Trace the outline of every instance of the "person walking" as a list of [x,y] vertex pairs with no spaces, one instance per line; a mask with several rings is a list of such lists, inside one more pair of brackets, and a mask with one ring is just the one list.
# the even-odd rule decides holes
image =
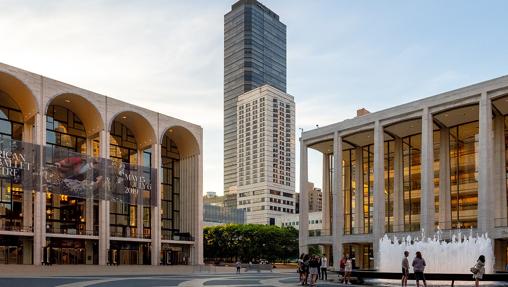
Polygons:
[[416,251],[416,256],[413,261],[412,264],[414,271],[416,282],[416,286],[419,287],[419,281],[422,280],[425,287],[427,287],[426,281],[424,275],[424,271],[426,266],[426,262],[425,261],[422,257],[422,255],[420,251]]
[[302,285],[308,285],[309,268],[310,260],[310,256],[307,254],[306,254],[303,259],[303,278]]
[[479,285],[479,281],[482,279],[485,272],[485,257],[484,255],[480,255],[474,267],[473,267],[469,270],[473,273],[473,277],[475,280],[475,286],[478,287]]
[[[339,282],[342,283],[344,282],[345,272],[345,267],[347,259],[346,260],[346,255],[344,255],[339,262],[339,279],[340,278]],[[341,275],[342,277],[341,279],[340,277]]]
[[327,259],[326,254],[323,254],[323,257],[321,259],[321,275],[320,279],[323,280],[327,280],[327,273],[328,263]]
[[318,271],[320,267],[319,262],[320,258],[319,257],[315,255],[314,257],[313,255],[309,262],[309,270],[311,277],[311,285],[309,286],[313,287],[316,286],[319,276]]
[[236,274],[240,274],[241,264],[240,260],[239,259],[236,263]]
[[404,252],[404,257],[403,257],[401,266],[402,268],[402,286],[407,286],[407,282],[409,275],[409,262],[408,260],[409,252],[407,251]]
[[297,271],[299,275],[299,282],[302,283],[303,283],[304,267],[304,262],[303,260],[305,255],[306,254],[302,253],[299,258],[298,261],[298,269]]
[[350,280],[351,276],[352,268],[353,267],[352,260],[349,256],[346,256],[346,261],[344,270],[345,276],[344,275],[345,284],[351,284]]

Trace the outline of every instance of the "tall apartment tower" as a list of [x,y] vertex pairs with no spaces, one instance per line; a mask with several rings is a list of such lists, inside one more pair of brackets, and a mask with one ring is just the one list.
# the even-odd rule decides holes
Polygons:
[[232,5],[232,10],[224,16],[224,183],[225,205],[231,207],[236,206],[237,194],[237,102],[239,96],[257,87],[268,84],[286,93],[286,26],[279,20],[279,16],[262,4],[255,0],[241,0]]
[[237,175],[238,193],[237,200],[238,208],[245,210],[247,217],[245,222],[260,224],[275,224],[275,220],[279,215],[295,213],[295,105],[293,97],[269,85],[264,85],[242,95],[238,98],[237,117],[238,129],[237,138],[238,162]]

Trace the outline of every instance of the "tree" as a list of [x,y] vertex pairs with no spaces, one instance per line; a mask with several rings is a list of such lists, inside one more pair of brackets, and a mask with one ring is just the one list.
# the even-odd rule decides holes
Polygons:
[[271,262],[284,261],[298,257],[298,231],[292,227],[282,227],[266,225],[244,224],[227,224],[222,226],[205,227],[204,232],[204,255],[206,260],[233,262],[239,259],[244,262],[259,259],[265,259]]

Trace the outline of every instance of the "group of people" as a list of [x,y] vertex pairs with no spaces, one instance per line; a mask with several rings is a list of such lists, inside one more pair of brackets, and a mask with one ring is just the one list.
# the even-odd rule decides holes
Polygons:
[[301,285],[308,285],[309,274],[310,276],[310,286],[316,286],[318,279],[327,280],[327,276],[328,260],[325,254],[321,257],[316,255],[301,254],[298,260],[298,268],[299,280]]
[[[417,251],[411,265],[413,269],[415,276],[416,282],[416,286],[419,287],[420,285],[420,280],[422,281],[424,286],[427,286],[424,274],[426,263],[422,256],[421,252]],[[475,280],[475,286],[478,287],[479,286],[479,282],[483,277],[484,272],[485,274],[485,256],[481,255],[474,266],[470,268],[470,272],[473,273],[473,277]],[[409,252],[405,250],[401,265],[402,269],[402,286],[407,286],[407,282],[409,275],[409,269],[410,269],[408,257],[409,257]]]

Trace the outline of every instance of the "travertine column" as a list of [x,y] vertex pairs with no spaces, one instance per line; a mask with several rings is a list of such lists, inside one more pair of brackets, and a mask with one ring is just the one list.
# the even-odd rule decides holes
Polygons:
[[478,169],[479,173],[478,188],[478,230],[481,232],[489,232],[493,226],[493,222],[492,218],[493,214],[491,211],[492,206],[491,201],[493,189],[492,185],[493,175],[492,177],[493,163],[492,153],[493,149],[492,138],[493,134],[492,127],[492,112],[491,101],[486,92],[481,94],[479,109],[479,164]]
[[[33,211],[33,207],[32,189],[24,188],[23,191],[23,205],[22,209],[23,215],[23,222],[22,231],[33,231],[33,222],[32,217]],[[33,244],[33,240],[27,237],[23,237],[23,264],[32,264]],[[23,142],[30,143],[34,143],[32,123],[34,119],[31,120],[26,122],[25,121],[22,138]]]
[[451,229],[451,205],[450,182],[450,144],[449,129],[444,127],[440,128],[440,147],[439,164],[440,168],[439,173],[439,225],[441,229]]
[[[106,265],[107,261],[109,245],[110,230],[109,223],[109,201],[102,199],[99,202],[99,265]],[[104,130],[100,132],[100,156],[103,160],[109,158],[109,133]],[[105,190],[103,189],[99,192],[101,192],[104,199],[105,195]],[[104,172],[106,172],[106,166],[104,166]]]
[[305,142],[300,138],[300,193],[299,228],[299,253],[308,253],[308,247],[307,243],[308,235],[308,224],[309,218],[308,211],[309,207],[307,186],[308,184],[308,159],[307,146]]
[[[158,172],[157,172],[155,176],[155,182],[152,183],[152,188],[157,192],[152,192],[151,196],[155,196],[156,197],[150,200],[152,205],[151,210],[151,265],[160,265],[161,233],[161,216],[160,212],[161,200],[161,179]],[[152,144],[152,161],[151,165],[156,171],[159,171],[161,167],[160,154],[161,147],[160,144]]]
[[355,150],[355,157],[356,161],[355,172],[355,180],[356,184],[355,191],[355,229],[353,229],[353,233],[364,233],[364,223],[363,216],[364,218],[363,206],[363,191],[364,187],[363,180],[363,153],[361,147],[357,147]]
[[[94,216],[93,212],[94,208],[93,209],[94,203],[93,192],[91,192],[87,194],[85,210],[85,222],[86,228],[85,235],[94,235],[93,232],[94,228],[94,224],[93,220]],[[89,156],[93,156],[92,138],[88,138],[86,139],[87,151],[87,155]],[[87,252],[92,249],[87,246],[86,248]],[[91,242],[86,241],[89,245]],[[89,257],[87,253],[87,259]]]
[[321,235],[331,235],[332,229],[331,231],[330,208],[330,198],[331,194],[330,177],[331,166],[330,165],[330,155],[323,152],[322,157],[323,168],[322,181],[322,226]]
[[495,201],[495,226],[507,226],[507,211],[506,178],[505,138],[504,129],[504,116],[499,115],[494,118],[494,154],[496,155],[494,158],[494,169],[493,171],[496,203]]
[[[197,230],[195,234],[195,245],[196,259],[192,264],[204,265],[203,235],[203,195],[203,158],[202,154],[196,155],[196,160],[197,180],[193,180],[197,183],[197,191],[196,195],[198,204],[197,205],[196,222],[194,226]],[[202,141],[200,145],[202,147]]]
[[435,206],[434,203],[434,184],[433,179],[434,175],[433,168],[434,159],[433,142],[433,123],[432,116],[426,106],[423,110],[422,119],[421,164],[421,210],[420,217],[421,227],[427,236],[430,236],[434,231]]
[[384,233],[385,221],[385,211],[384,176],[384,135],[383,128],[378,120],[376,121],[374,131],[374,195],[373,231],[374,239],[373,245],[374,251],[374,265],[377,267],[379,263],[379,257],[377,254],[379,250],[379,243],[378,239],[382,237]]
[[394,232],[399,232],[404,231],[404,205],[403,182],[403,144],[401,138],[396,138],[394,142],[394,195],[393,193],[394,198],[393,208],[394,218]]
[[[46,199],[42,185],[42,177],[39,177],[39,189],[35,192],[34,209],[34,240],[33,261],[34,265],[41,265],[43,258],[43,252],[42,248],[46,246],[46,210],[45,212]],[[43,169],[43,149],[45,141],[46,119],[45,114],[40,113],[36,115],[36,122],[35,143],[39,145],[40,159],[39,166],[41,173]]]
[[342,245],[344,230],[344,214],[343,191],[342,162],[342,139],[336,131],[334,134],[333,153],[333,186],[332,191],[333,195],[333,218],[332,233],[333,241],[332,250],[333,254],[331,263],[337,271],[339,267],[334,263],[338,261],[343,251]]

